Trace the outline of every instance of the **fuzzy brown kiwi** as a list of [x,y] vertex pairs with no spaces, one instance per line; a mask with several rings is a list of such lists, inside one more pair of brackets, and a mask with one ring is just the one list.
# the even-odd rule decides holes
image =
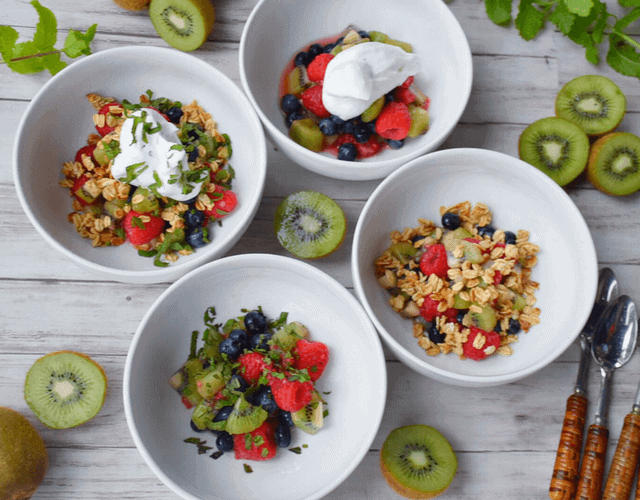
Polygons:
[[615,132],[601,137],[592,145],[587,168],[587,179],[598,189],[609,194],[619,196],[631,194],[640,189],[640,138],[633,134],[624,132]]
[[168,44],[177,49],[184,51],[192,51],[198,48],[205,42],[212,31],[215,20],[215,10],[210,0],[151,0],[149,7],[149,16],[156,31]]
[[151,0],[113,0],[116,5],[127,10],[136,11],[143,10],[149,6]]

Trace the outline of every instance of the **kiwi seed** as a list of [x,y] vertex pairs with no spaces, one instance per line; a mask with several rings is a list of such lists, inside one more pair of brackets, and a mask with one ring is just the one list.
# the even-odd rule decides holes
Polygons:
[[213,29],[215,18],[215,10],[210,0],[152,0],[149,6],[149,15],[153,25],[159,35],[171,46],[182,51],[193,51],[204,43]]
[[519,155],[522,160],[532,165],[545,173],[562,187],[572,181],[585,169],[589,153],[589,141],[585,132],[577,125],[563,118],[549,117],[535,121],[524,130],[519,139]]
[[323,427],[324,411],[323,401],[319,394],[315,391],[314,391],[311,402],[300,410],[291,414],[292,419],[296,427],[309,434],[314,435]]
[[598,189],[609,194],[619,196],[630,194],[640,190],[640,138],[633,134],[624,132],[615,132],[606,135],[597,140],[592,146],[587,168],[587,179]]

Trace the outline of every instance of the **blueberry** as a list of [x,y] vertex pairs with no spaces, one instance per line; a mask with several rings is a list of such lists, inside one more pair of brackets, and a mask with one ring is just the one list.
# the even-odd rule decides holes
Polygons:
[[165,112],[166,115],[172,123],[177,124],[178,124],[180,120],[183,115],[183,110],[179,107],[175,106],[170,108]]
[[359,30],[358,33],[360,37],[365,38],[369,38],[370,36],[369,32],[364,30]]
[[404,140],[397,140],[389,139],[388,141],[387,139],[387,144],[393,149],[400,149],[404,144]]
[[350,143],[344,143],[339,146],[338,151],[338,159],[348,161],[355,161],[357,154],[357,150],[355,145]]
[[516,243],[516,236],[513,232],[509,231],[505,231],[505,243],[508,244],[515,245]]
[[494,227],[490,225],[485,225],[487,226],[482,226],[478,228],[478,232],[480,236],[484,237],[485,236],[492,238],[495,232],[495,228]]
[[501,323],[499,322],[497,322],[496,326],[495,326],[493,331],[498,332],[496,333],[501,333],[502,331]]
[[395,101],[394,92],[393,90],[385,94],[385,103]]
[[337,130],[338,128],[335,122],[330,118],[323,118],[319,123],[319,127],[322,133],[327,136],[331,136],[337,134]]
[[311,60],[311,59],[308,53],[304,51],[298,53],[295,57],[294,62],[295,66],[306,66]]
[[227,420],[229,416],[232,412],[234,407],[232,406],[223,406],[218,412],[213,419],[213,422],[218,422]]
[[200,432],[204,432],[204,429],[199,429],[195,423],[194,424],[193,420],[190,420],[190,426],[192,431],[200,433]]
[[278,409],[278,407],[272,396],[272,392],[269,386],[262,386],[257,393],[257,404],[265,410],[270,413],[275,413]]
[[356,128],[360,123],[359,120],[355,119],[349,119],[351,120],[346,120],[343,126],[343,129],[345,133],[352,134],[352,136],[355,132]]
[[436,324],[432,323],[430,327],[428,329],[428,336],[431,341],[432,342],[438,344],[438,343],[442,343],[445,341],[446,335],[441,333],[438,329]]
[[187,137],[193,141],[195,141],[199,140],[200,136],[198,132],[198,131],[203,132],[204,130],[201,125],[196,125],[196,129],[192,129],[187,132]]
[[195,143],[191,143],[194,145],[193,149],[189,152],[188,153],[188,161],[190,162],[194,162],[199,157],[199,153],[197,145]]
[[227,387],[231,390],[239,392],[244,392],[248,389],[249,385],[240,374],[236,373],[232,375],[232,376],[227,385]]
[[466,309],[462,310],[459,310],[459,311],[456,317],[457,322],[461,325],[462,325],[463,319],[467,313],[469,311]]
[[444,228],[451,230],[457,229],[460,225],[461,220],[459,215],[451,212],[446,212],[442,217],[442,224]]
[[256,350],[269,350],[269,346],[268,341],[271,339],[272,335],[268,333],[264,333],[258,334],[252,336],[250,340],[250,348]]
[[202,227],[205,219],[205,215],[203,211],[198,210],[194,208],[189,208],[184,214],[184,219],[187,226],[191,228],[196,227]]
[[317,43],[313,43],[309,48],[308,51],[309,57],[310,55],[309,62],[311,62],[317,55],[322,54],[324,50],[323,46]]
[[237,341],[240,345],[242,350],[243,350],[249,346],[250,337],[248,333],[244,330],[240,329],[235,329],[229,333],[228,337]]
[[293,122],[294,121],[299,120],[304,118],[304,117],[300,111],[295,111],[288,114],[285,120],[287,127],[289,127],[290,128]]
[[287,425],[291,427],[294,426],[294,423],[290,412],[282,410],[278,413],[278,418],[281,423],[285,423]]
[[323,48],[323,51],[326,53],[330,53],[336,46],[336,44],[334,43],[328,43],[330,44],[326,44]]
[[329,118],[335,123],[338,132],[344,131],[345,121],[336,115],[331,115]]
[[521,330],[521,326],[519,321],[515,319],[511,318],[510,317],[509,322],[508,333],[512,334],[516,334]]
[[233,450],[234,446],[234,439],[232,435],[225,431],[222,431],[216,440],[216,445],[219,450],[225,452],[229,452]]
[[376,124],[375,121],[363,122],[363,124],[371,134],[375,133]]
[[285,94],[282,98],[280,103],[281,109],[286,113],[290,113],[299,110],[301,106],[300,102],[297,97],[293,94]]
[[365,126],[361,125],[355,127],[353,135],[359,143],[364,143],[368,142],[370,134],[368,130]]
[[220,342],[219,347],[219,353],[227,355],[229,359],[234,360],[239,356],[242,351],[241,346],[237,340],[230,338],[225,338]]
[[201,227],[191,227],[186,233],[185,240],[188,244],[194,248],[199,248],[205,246],[207,243],[204,238],[204,229]]
[[244,325],[249,333],[253,335],[265,332],[267,325],[267,320],[264,314],[259,311],[255,310],[246,314],[244,320]]
[[276,427],[274,434],[274,438],[275,442],[278,447],[284,448],[288,447],[291,443],[291,431],[290,426],[280,423]]

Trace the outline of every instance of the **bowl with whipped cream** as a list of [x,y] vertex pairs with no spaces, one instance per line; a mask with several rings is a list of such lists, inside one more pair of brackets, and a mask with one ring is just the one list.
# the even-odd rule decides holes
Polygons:
[[[13,151],[13,171],[18,198],[30,222],[51,246],[83,269],[108,280],[132,283],[171,282],[208,261],[221,257],[242,237],[257,211],[266,179],[266,140],[260,120],[241,89],[219,70],[191,55],[171,49],[139,46],[103,50],[71,64],[48,81],[30,102],[18,126]],[[173,78],[166,78],[167,67],[172,68]]]
[[295,163],[318,174],[345,180],[367,180],[383,178],[411,159],[436,149],[444,142],[458,122],[468,102],[472,84],[472,59],[468,42],[460,25],[448,7],[438,0],[383,1],[379,0],[340,2],[333,0],[304,1],[288,4],[274,0],[260,0],[246,22],[240,42],[240,78],[244,90],[266,129],[268,138]]

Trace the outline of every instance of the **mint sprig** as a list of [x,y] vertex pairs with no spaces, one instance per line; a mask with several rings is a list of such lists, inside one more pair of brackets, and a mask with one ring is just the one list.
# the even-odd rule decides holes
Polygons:
[[549,21],[562,33],[585,50],[585,58],[594,65],[600,64],[599,46],[607,39],[609,46],[606,57],[606,63],[617,72],[623,75],[640,78],[640,43],[627,33],[629,27],[640,20],[640,0],[617,0],[622,8],[629,9],[621,18],[608,11],[605,3],[599,0],[518,0],[516,19],[512,19],[513,0],[485,0],[485,10],[490,20],[499,26],[509,26],[512,21],[523,39],[528,40],[534,39]]
[[47,70],[53,76],[68,65],[61,58],[61,53],[70,58],[76,58],[82,55],[87,55],[91,54],[90,44],[96,34],[97,24],[92,25],[85,33],[70,29],[66,39],[63,49],[56,49],[58,31],[56,18],[52,11],[40,4],[37,0],[30,2],[37,11],[39,18],[33,40],[17,43],[20,34],[11,26],[0,26],[0,54],[3,64],[7,64],[8,68],[15,72],[22,74],[32,74]]

